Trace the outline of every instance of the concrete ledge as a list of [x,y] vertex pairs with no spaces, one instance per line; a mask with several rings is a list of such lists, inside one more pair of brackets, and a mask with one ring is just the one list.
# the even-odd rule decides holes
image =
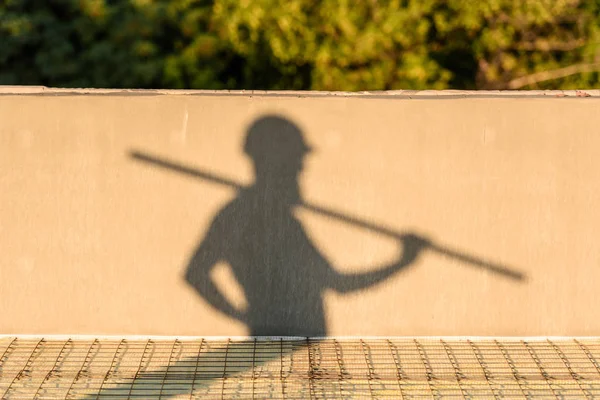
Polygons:
[[182,89],[178,90],[172,89],[109,89],[87,88],[56,88],[41,86],[0,86],[0,95],[14,94],[35,95],[43,94],[48,95],[104,95],[108,94],[115,95],[181,95],[226,96],[279,97],[285,96],[302,97],[321,97],[334,96],[338,97],[415,98],[489,98],[501,97],[503,98],[538,97],[600,97],[600,89],[574,90],[536,90],[524,91],[516,90],[494,91],[432,90],[401,90],[379,91],[343,92],[321,91],[275,91],[253,90],[190,90]]

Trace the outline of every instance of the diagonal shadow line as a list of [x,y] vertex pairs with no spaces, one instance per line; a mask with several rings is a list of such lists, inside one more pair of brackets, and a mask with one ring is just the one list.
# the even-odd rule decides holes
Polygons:
[[[152,399],[165,399],[188,394],[190,399],[217,394],[223,398],[246,398],[255,394],[255,384],[258,379],[276,381],[272,386],[285,392],[285,379],[302,380],[308,388],[307,397],[312,398],[313,380],[319,373],[318,366],[313,365],[310,354],[311,348],[321,342],[320,338],[252,338],[239,341],[218,342],[205,352],[201,352],[204,342],[210,346],[211,341],[201,341],[197,357],[187,357],[153,370],[145,371],[144,362],[145,349],[140,359],[140,367],[134,376],[123,376],[119,369],[122,359],[115,363],[105,375],[92,376],[84,371],[75,377],[67,398],[85,400],[108,398],[131,399],[137,398]],[[293,353],[307,351],[308,366],[293,373]],[[280,359],[280,369],[256,372],[257,368]],[[226,384],[228,379],[242,380],[247,387],[238,388],[238,392]],[[283,359],[290,355],[289,371],[285,371]],[[182,341],[175,340],[169,357],[172,358],[177,343]],[[147,367],[151,359],[149,356],[145,363]],[[97,388],[89,387],[95,381]],[[76,393],[87,392],[80,396]],[[101,384],[96,382],[101,379]]]

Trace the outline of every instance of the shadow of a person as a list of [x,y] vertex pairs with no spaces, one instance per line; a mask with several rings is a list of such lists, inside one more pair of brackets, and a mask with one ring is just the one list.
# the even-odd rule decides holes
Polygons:
[[[328,332],[322,296],[324,290],[329,288],[344,293],[369,288],[412,264],[429,244],[424,238],[409,234],[399,237],[399,246],[402,250],[396,261],[388,265],[378,266],[365,273],[345,274],[337,271],[311,241],[299,220],[293,215],[293,208],[302,200],[298,179],[302,171],[306,155],[311,151],[298,127],[287,119],[277,116],[265,116],[255,121],[248,129],[244,149],[254,164],[255,178],[254,184],[241,190],[236,198],[224,207],[214,219],[205,237],[190,260],[185,278],[205,300],[217,310],[246,324],[252,336],[326,336]],[[219,261],[228,263],[236,279],[243,289],[247,302],[247,309],[243,311],[233,306],[211,278],[211,270]]]
[[[340,273],[331,265],[311,241],[299,220],[293,214],[294,207],[302,202],[298,180],[307,154],[311,151],[298,127],[287,119],[277,116],[265,116],[254,122],[247,132],[244,151],[253,160],[256,181],[251,186],[240,189],[239,194],[216,215],[206,235],[189,261],[185,278],[210,305],[224,314],[246,324],[251,336],[288,337],[322,337],[328,334],[322,295],[324,290],[330,288],[343,293],[370,288],[412,264],[424,249],[432,245],[427,240],[412,234],[398,235],[399,255],[396,261],[387,265],[372,267],[370,272],[349,274]],[[168,398],[188,393],[193,398],[209,395],[217,386],[222,398],[244,398],[247,394],[228,393],[224,382],[231,377],[251,375],[251,379],[264,379],[276,387],[283,369],[276,375],[262,366],[295,354],[319,351],[319,339],[291,339],[287,342],[269,341],[262,344],[256,338],[204,346],[202,341],[196,357],[174,357],[175,343],[165,366],[157,369],[147,369],[146,349],[141,356],[139,369],[135,375],[123,380],[112,366],[99,388],[88,388],[81,383],[90,394],[82,398],[121,397]],[[220,261],[228,263],[236,279],[243,289],[248,305],[245,311],[236,308],[219,289],[211,277],[211,272]],[[295,378],[310,382],[310,397],[319,390],[342,381],[310,378],[310,371],[319,369],[319,362],[310,357],[309,373]],[[266,349],[257,356],[256,346]],[[72,386],[80,386],[77,375]],[[119,366],[116,351],[113,364]]]

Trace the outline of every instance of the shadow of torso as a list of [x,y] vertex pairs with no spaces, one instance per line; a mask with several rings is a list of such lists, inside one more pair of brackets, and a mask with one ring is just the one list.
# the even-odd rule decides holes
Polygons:
[[186,276],[190,284],[213,306],[231,316],[236,316],[224,299],[215,294],[214,284],[208,274],[215,263],[220,261],[228,263],[236,279],[243,289],[247,302],[247,310],[238,316],[248,327],[251,335],[288,336],[321,336],[327,333],[322,294],[332,276],[332,268],[309,238],[301,224],[295,217],[289,204],[272,197],[266,198],[262,192],[251,187],[243,191],[219,212],[213,221],[205,238],[192,258]]

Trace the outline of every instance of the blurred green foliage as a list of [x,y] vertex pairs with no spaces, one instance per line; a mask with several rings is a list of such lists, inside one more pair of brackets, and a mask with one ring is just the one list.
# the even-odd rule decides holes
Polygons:
[[589,88],[600,85],[600,0],[194,0],[0,0],[0,84],[20,84],[68,87],[350,90],[428,89]]

